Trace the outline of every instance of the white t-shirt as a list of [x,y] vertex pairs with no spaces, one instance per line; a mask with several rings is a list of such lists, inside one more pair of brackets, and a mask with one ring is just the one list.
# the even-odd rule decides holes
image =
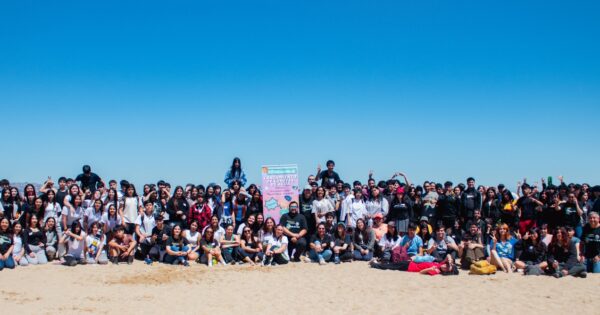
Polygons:
[[135,221],[135,224],[140,226],[140,232],[144,234],[146,236],[150,236],[152,235],[152,231],[153,229],[156,225],[155,219],[153,215],[148,216],[144,213],[140,215],[139,214]]
[[[51,217],[55,219],[57,221],[62,212],[62,210],[59,204],[55,202],[56,203],[48,203],[45,209],[44,217],[43,219],[44,223],[45,223],[47,219]],[[58,223],[58,220],[57,222],[54,223]]]
[[96,222],[101,222],[102,220],[103,215],[102,211],[100,211],[96,212],[94,208],[92,207],[85,209],[85,217],[87,217],[88,228],[91,225]]
[[105,212],[102,216],[102,218],[101,222],[105,225],[107,226],[108,231],[112,231],[117,226],[122,225],[122,218],[117,214],[116,218],[112,217],[109,220],[108,213],[109,212]]
[[[280,248],[285,244],[288,244],[288,238],[284,235],[280,238],[278,239],[274,236],[269,239],[269,243],[271,246],[271,250],[276,249],[273,247]],[[282,253],[283,257],[287,260],[289,260],[288,251],[286,250],[285,249]]]
[[124,200],[124,205],[123,214],[125,222],[126,223],[134,223],[138,216],[138,211],[140,204],[139,199],[136,197],[125,197]]
[[378,245],[382,247],[382,250],[390,250],[395,247],[398,246],[400,246],[400,243],[402,238],[401,237],[397,237],[396,241],[393,240],[393,238],[389,239],[387,238],[387,234],[384,234],[381,238]]
[[67,220],[67,224],[66,229],[69,229],[73,222],[78,221],[79,221],[82,226],[83,226],[83,219],[85,212],[84,208],[80,206],[81,207],[77,207],[73,212],[69,207],[65,206],[64,206],[62,210],[62,215],[66,216]]
[[[324,214],[335,211],[331,203],[325,198],[321,199],[323,200],[314,200],[313,202],[313,206],[312,213],[315,214]],[[320,218],[319,217],[317,223],[325,222],[326,221],[326,217],[324,216]]]
[[83,238],[81,241],[76,239],[72,237],[67,237],[68,249],[68,254],[73,256],[77,258],[81,258],[83,255],[85,239],[86,239],[86,234],[85,232],[81,232],[81,236],[83,236]]

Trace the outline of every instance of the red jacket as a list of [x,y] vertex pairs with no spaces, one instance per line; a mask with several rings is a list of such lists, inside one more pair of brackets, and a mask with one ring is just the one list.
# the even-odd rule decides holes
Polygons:
[[194,204],[190,209],[188,217],[188,226],[194,220],[198,221],[199,225],[198,230],[201,231],[210,224],[211,218],[211,208],[206,203],[198,209],[199,204]]

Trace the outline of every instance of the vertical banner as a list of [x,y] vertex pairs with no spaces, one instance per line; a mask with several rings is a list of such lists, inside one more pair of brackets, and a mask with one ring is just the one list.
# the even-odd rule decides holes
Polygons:
[[294,201],[298,202],[299,195],[298,178],[298,165],[273,165],[271,166],[262,166],[262,173],[263,212],[266,218],[271,217],[278,223],[282,215],[288,212],[289,202]]

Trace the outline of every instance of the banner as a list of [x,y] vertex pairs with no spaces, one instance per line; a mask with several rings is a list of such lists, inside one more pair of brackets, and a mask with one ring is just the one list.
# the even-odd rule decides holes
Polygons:
[[289,203],[292,201],[298,202],[299,195],[298,170],[298,165],[274,165],[272,166],[262,166],[262,173],[263,212],[266,218],[271,217],[278,223],[282,215],[288,212]]

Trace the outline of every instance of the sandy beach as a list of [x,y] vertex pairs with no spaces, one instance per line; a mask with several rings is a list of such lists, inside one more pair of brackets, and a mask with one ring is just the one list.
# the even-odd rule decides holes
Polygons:
[[600,305],[600,300],[592,294],[600,285],[600,275],[589,275],[587,279],[568,278],[530,277],[514,274],[500,274],[489,276],[470,276],[464,271],[458,276],[427,276],[403,272],[372,270],[364,263],[357,262],[323,266],[301,263],[272,267],[229,266],[210,269],[196,264],[189,268],[158,265],[148,266],[136,261],[133,265],[83,266],[72,268],[54,265],[33,266],[0,272],[0,296],[3,314],[105,314],[123,311],[132,314],[209,314],[254,314],[258,313],[281,314],[307,314],[321,311],[326,314],[346,314],[351,313],[374,314],[431,314],[438,311],[447,314],[483,313],[488,314],[516,314],[527,310],[542,314],[598,314]]

